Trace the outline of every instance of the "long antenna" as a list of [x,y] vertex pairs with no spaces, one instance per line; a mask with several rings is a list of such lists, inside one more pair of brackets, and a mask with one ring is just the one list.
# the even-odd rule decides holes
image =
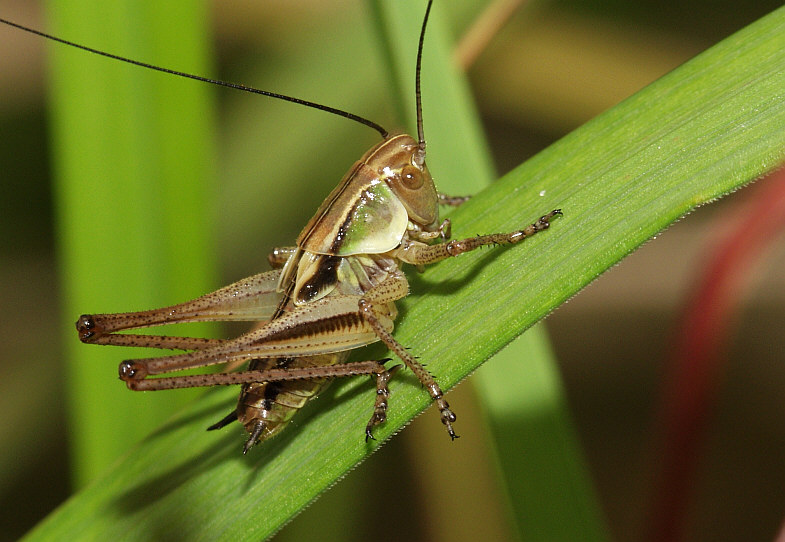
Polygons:
[[417,128],[419,143],[418,162],[424,163],[426,144],[424,134],[422,112],[421,84],[421,76],[422,54],[425,34],[428,20],[433,0],[429,0],[427,5],[419,39],[416,67],[416,87],[415,91],[416,101]]
[[162,67],[131,59],[99,50],[63,39],[22,25],[5,19],[0,18],[0,22],[27,32],[37,35],[46,39],[102,56],[141,67],[181,77],[261,95],[302,105],[337,115],[352,120],[376,130],[384,138],[388,138],[388,132],[380,125],[368,119],[343,110],[301,99],[248,86],[242,84],[213,79]]

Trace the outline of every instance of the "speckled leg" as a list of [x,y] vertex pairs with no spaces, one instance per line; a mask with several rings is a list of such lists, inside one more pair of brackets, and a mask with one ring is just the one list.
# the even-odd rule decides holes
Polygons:
[[523,229],[507,233],[501,233],[485,235],[433,245],[415,241],[402,244],[395,254],[395,256],[405,262],[419,266],[433,263],[471,251],[483,246],[489,245],[518,243],[534,235],[539,232],[549,228],[551,219],[561,214],[561,210],[557,209],[541,217],[537,221]]
[[390,302],[403,297],[408,293],[408,284],[403,274],[398,275],[394,274],[376,287],[368,291],[359,302],[360,313],[365,320],[372,328],[382,342],[403,361],[406,366],[415,373],[418,379],[427,390],[440,411],[441,420],[452,439],[458,438],[451,425],[456,419],[455,414],[450,410],[449,405],[443,397],[443,392],[429,371],[402,346],[383,325],[381,318],[383,314],[383,307]]

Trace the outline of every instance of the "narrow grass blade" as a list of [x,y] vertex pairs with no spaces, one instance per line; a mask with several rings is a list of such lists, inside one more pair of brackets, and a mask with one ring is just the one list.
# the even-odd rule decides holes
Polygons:
[[[52,123],[58,234],[64,296],[62,335],[68,350],[68,387],[74,480],[79,486],[98,475],[171,412],[173,406],[185,404],[199,392],[154,395],[132,394],[115,378],[116,366],[124,357],[140,356],[140,351],[87,347],[78,342],[73,324],[80,313],[140,310],[183,300],[216,285],[212,246],[209,181],[212,177],[210,91],[207,86],[144,70],[57,44],[50,44]],[[103,2],[81,0],[67,3],[52,2],[48,14],[53,34],[125,56],[206,74],[207,52],[204,42],[206,15],[204,6],[187,1],[155,3],[143,7],[133,1]],[[133,416],[118,416],[119,412],[134,412]]]
[[[605,532],[599,508],[565,404],[564,392],[544,327],[539,327],[514,340],[474,377],[496,440],[495,446],[499,460],[499,474],[510,501],[509,506],[520,532],[550,540],[603,540]],[[487,186],[494,177],[488,153],[466,82],[450,62],[453,44],[443,27],[443,7],[436,2],[427,35],[423,64],[423,94],[426,134],[429,145],[429,163],[437,175],[440,189],[455,194],[472,194]],[[417,43],[411,37],[419,13],[423,12],[423,2],[416,1],[376,2],[374,7],[382,14],[383,30],[389,49],[402,110],[408,113],[415,110],[412,69]],[[531,221],[553,208],[546,200],[527,217],[518,219]],[[467,236],[492,231],[487,229],[468,230],[455,218],[455,230]],[[501,287],[522,280],[514,274],[503,275],[496,277]],[[436,319],[442,319],[443,308],[434,313]],[[520,257],[523,264],[530,258],[527,253]],[[458,308],[457,316],[466,316],[465,310]],[[565,227],[558,222],[554,227]]]

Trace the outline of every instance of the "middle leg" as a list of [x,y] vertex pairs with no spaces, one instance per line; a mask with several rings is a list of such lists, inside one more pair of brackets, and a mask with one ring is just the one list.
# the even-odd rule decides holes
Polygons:
[[383,282],[365,293],[359,301],[359,308],[361,316],[371,327],[382,342],[403,361],[406,366],[411,370],[426,389],[440,411],[441,420],[453,440],[458,437],[454,431],[452,425],[456,418],[443,396],[442,390],[429,371],[393,337],[390,329],[384,325],[387,304],[404,297],[408,294],[408,283],[400,271],[396,274],[392,274]]

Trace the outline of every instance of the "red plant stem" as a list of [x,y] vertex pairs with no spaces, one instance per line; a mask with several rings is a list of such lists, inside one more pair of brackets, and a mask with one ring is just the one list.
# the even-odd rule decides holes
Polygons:
[[752,187],[748,200],[734,217],[720,219],[729,225],[728,234],[719,239],[709,250],[695,288],[683,312],[674,351],[668,364],[658,421],[663,444],[661,461],[655,470],[655,490],[647,538],[653,542],[676,542],[684,539],[690,499],[709,421],[714,410],[725,362],[725,349],[733,332],[735,317],[753,268],[762,261],[765,250],[785,227],[785,169],[780,169]]

